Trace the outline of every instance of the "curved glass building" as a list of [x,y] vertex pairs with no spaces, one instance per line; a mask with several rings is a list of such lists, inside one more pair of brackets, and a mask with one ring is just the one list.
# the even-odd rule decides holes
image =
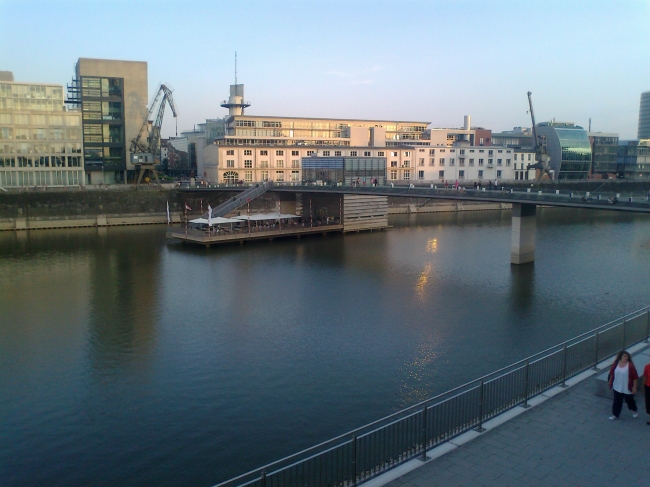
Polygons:
[[547,122],[536,125],[537,135],[546,137],[547,152],[550,157],[549,165],[553,173],[553,180],[565,180],[588,179],[592,157],[591,146],[587,133],[583,128],[572,123],[556,122]]
[[650,139],[650,91],[646,91],[641,94],[639,115],[638,134],[638,139]]

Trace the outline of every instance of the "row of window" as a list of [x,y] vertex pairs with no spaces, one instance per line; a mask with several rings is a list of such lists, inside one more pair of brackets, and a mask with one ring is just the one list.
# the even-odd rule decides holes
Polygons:
[[33,167],[37,168],[52,167],[81,167],[81,156],[49,156],[31,157],[27,156],[7,157],[0,156],[0,167],[16,167],[20,168],[25,167]]
[[81,142],[75,143],[36,143],[30,142],[4,143],[0,142],[0,154],[70,154],[81,153]]
[[[390,171],[389,180],[397,180],[398,176],[397,171]],[[461,170],[458,173],[457,177],[460,181],[466,179],[465,171]],[[411,178],[410,171],[404,171],[402,177],[403,180],[410,180]],[[445,177],[445,171],[441,169],[438,173],[438,179],[442,181]],[[425,179],[425,171],[418,171],[418,175],[417,179],[421,180]],[[484,173],[481,169],[478,172],[478,179],[484,179]],[[498,170],[496,175],[497,179],[502,177],[502,172]]]
[[[341,150],[332,151],[328,150],[322,150],[322,157],[329,157],[333,155],[335,157],[340,157],[343,155]],[[363,152],[363,157],[372,157],[371,151],[350,151],[350,157],[359,157],[359,152]],[[269,151],[267,150],[259,150],[259,156],[269,156]],[[235,156],[235,150],[231,149],[225,151],[227,156]],[[285,150],[275,150],[275,156],[284,156]],[[252,155],[252,149],[244,149],[244,155],[248,156]],[[292,150],[291,153],[292,156],[299,156],[301,151]],[[383,151],[377,151],[377,157],[385,157],[385,152]],[[316,151],[310,150],[306,152],[307,157],[313,155]],[[395,151],[390,153],[393,157],[399,154]],[[410,152],[405,152],[405,156],[410,156]]]
[[22,128],[0,127],[0,139],[7,140],[72,140],[81,138],[81,129],[45,128]]
[[[263,169],[271,167],[281,168],[285,167],[283,160],[276,160],[269,165],[269,161],[260,161],[258,167]],[[226,168],[235,168],[235,160],[226,160]],[[244,168],[253,168],[253,160],[244,160]],[[291,168],[300,168],[300,160],[291,160]]]
[[79,185],[82,180],[82,171],[74,170],[67,170],[63,171],[0,171],[0,186],[7,187],[34,186],[60,186]]
[[73,127],[82,125],[79,115],[73,114],[66,116],[59,114],[40,114],[18,113],[0,113],[0,125],[27,125],[40,126],[48,128],[52,128],[52,126],[64,126]]
[[[266,181],[272,179],[278,182],[285,182],[285,171],[276,171],[272,172],[268,171],[261,171],[261,180]],[[235,183],[241,180],[238,172],[234,171],[228,171],[223,174],[223,181],[227,183]],[[300,182],[300,171],[292,171],[289,174],[289,181],[294,182]],[[244,176],[243,180],[246,182],[253,182],[253,171],[244,171]]]
[[35,111],[60,112],[64,112],[63,100],[39,99],[2,98],[0,96],[0,110]]

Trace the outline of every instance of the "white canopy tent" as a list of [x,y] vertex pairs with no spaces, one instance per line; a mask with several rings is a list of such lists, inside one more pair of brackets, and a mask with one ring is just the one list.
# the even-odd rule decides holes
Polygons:
[[[227,224],[241,223],[241,220],[237,219],[233,219],[220,217],[212,217],[212,225]],[[189,223],[202,224],[208,224],[208,219],[202,218],[196,218],[198,219],[189,220]]]

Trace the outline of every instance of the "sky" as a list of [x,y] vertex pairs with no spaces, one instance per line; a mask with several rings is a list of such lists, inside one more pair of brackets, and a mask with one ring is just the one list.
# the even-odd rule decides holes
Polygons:
[[[464,115],[472,115],[472,125],[499,131],[531,125],[526,92],[532,92],[536,121],[569,121],[587,128],[591,117],[593,131],[620,133],[620,139],[636,139],[640,93],[650,90],[650,0],[479,1],[475,0],[385,1],[377,0],[279,1],[111,0],[60,1],[0,0],[0,70],[12,70],[16,81],[66,84],[71,81],[78,57],[147,61],[150,99],[161,82],[170,83],[178,113],[178,133],[210,118],[222,118],[228,111],[219,105],[229,96],[229,85],[234,83],[234,58],[237,51],[237,82],[245,84],[245,98],[252,102],[246,113],[252,115],[399,120],[429,122],[432,127],[461,127]],[[176,128],[171,113],[166,112],[162,136],[174,135]]]

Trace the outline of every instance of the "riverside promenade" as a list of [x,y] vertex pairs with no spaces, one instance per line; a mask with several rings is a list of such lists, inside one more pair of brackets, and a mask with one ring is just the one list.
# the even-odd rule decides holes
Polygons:
[[[556,387],[530,400],[532,407],[527,410],[518,407],[484,425],[487,431],[480,433],[470,431],[427,453],[431,459],[424,463],[419,460],[413,460],[389,473],[365,483],[364,487],[386,485],[390,487],[479,486],[604,486],[621,485],[632,487],[650,486],[650,427],[647,422],[642,391],[636,394],[639,417],[635,419],[625,405],[619,419],[610,421],[612,400],[595,395],[594,377],[601,374],[612,362],[606,361],[599,364],[600,372],[587,371],[568,381],[566,389]],[[630,348],[638,350],[632,359],[641,373],[648,360],[647,344]]]

